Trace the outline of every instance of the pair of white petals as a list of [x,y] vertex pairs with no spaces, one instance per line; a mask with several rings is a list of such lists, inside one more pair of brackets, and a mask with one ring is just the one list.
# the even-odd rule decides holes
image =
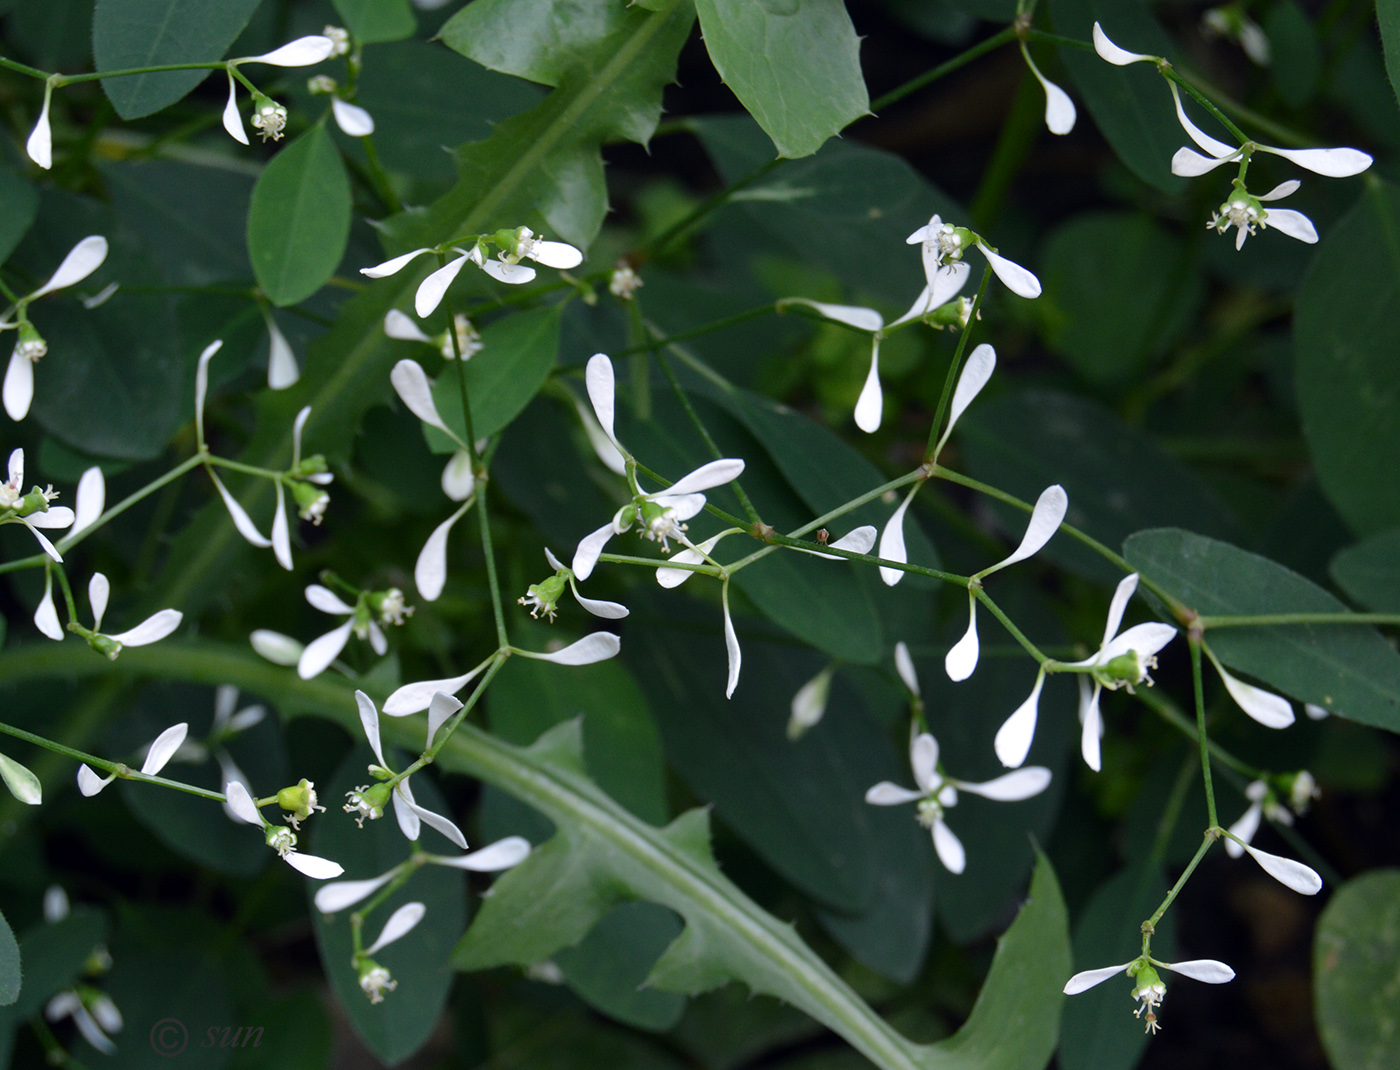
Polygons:
[[[225,784],[226,810],[233,819],[262,828],[266,825],[249,789],[241,782],[233,781]],[[284,861],[303,875],[316,880],[326,880],[343,875],[343,867],[334,861],[302,852],[292,848],[281,855]]]
[[[519,836],[511,836],[495,842],[477,851],[456,857],[430,855],[428,860],[433,864],[444,865],[472,872],[496,872],[511,868],[524,861],[532,851],[529,841]],[[322,886],[316,893],[314,900],[316,906],[322,913],[331,914],[348,908],[365,899],[399,874],[401,867],[396,867],[378,877],[364,880],[336,882]]]
[[[100,631],[110,595],[110,583],[105,575],[99,572],[93,574],[89,582],[88,593],[95,620],[92,630],[123,647],[136,647],[153,644],[167,637],[178,627],[182,620],[182,613],[174,609],[163,609],[128,631],[109,635]],[[41,631],[53,638],[44,625],[40,625]],[[46,584],[46,598],[51,602],[51,593]],[[53,624],[58,624],[54,613]]]
[[[311,35],[297,39],[266,54],[229,61],[232,66],[239,66],[249,63],[260,63],[283,67],[299,67],[313,65],[331,57],[336,51],[336,43],[328,37],[321,35]],[[229,94],[222,116],[223,126],[231,137],[245,145],[250,144],[237,104],[235,80],[231,70],[228,74]],[[341,119],[337,113],[338,124]]]
[[[297,660],[298,675],[303,679],[312,679],[330,666],[343,650],[355,626],[355,607],[345,602],[327,588],[317,583],[305,588],[306,601],[313,607],[327,614],[348,617],[345,623],[307,644]],[[368,623],[368,639],[375,654],[382,657],[387,651],[387,640],[377,622],[371,619]]]
[[[466,264],[471,262],[501,283],[516,285],[532,282],[536,274],[533,268],[486,257],[477,245],[468,250],[453,247],[458,256],[426,277],[417,289],[415,296],[415,310],[420,318],[427,318],[437,309],[451,284]],[[578,266],[582,261],[582,252],[566,243],[533,239],[525,256],[546,266],[565,270]],[[429,247],[422,247],[359,271],[367,277],[377,279],[396,274],[420,255],[436,251]]]
[[[1213,984],[1227,983],[1235,977],[1234,970],[1219,960],[1189,960],[1173,964],[1163,963],[1155,965],[1193,979]],[[1066,995],[1077,994],[1092,988],[1116,975],[1127,975],[1128,969],[1137,963],[1138,958],[1127,963],[1085,971],[1075,974],[1066,984],[1063,990]]]
[[[152,776],[158,774],[177,752],[186,739],[188,728],[187,723],[179,723],[163,731],[149,746],[140,770],[143,775]],[[116,778],[114,773],[102,778],[84,762],[78,769],[77,781],[81,794],[87,797],[95,796]]]
[[[85,279],[100,267],[107,257],[109,246],[104,236],[91,235],[78,242],[69,252],[49,280],[37,290],[25,297],[22,303],[27,304],[50,293],[70,287]],[[7,413],[15,421],[23,420],[27,415],[33,399],[34,387],[34,361],[22,355],[16,347],[11,356],[0,395]],[[15,324],[3,324],[4,328]]]
[[[985,256],[998,279],[1010,290],[1020,296],[1029,299],[1038,298],[1042,291],[1041,283],[1032,272],[988,248],[980,239],[973,244]],[[922,244],[922,254],[927,282],[930,288],[934,287],[936,273],[945,266],[939,246],[938,237],[944,225],[939,215],[935,214],[926,225],[919,228],[905,239],[907,244]]]
[[116,1053],[117,1048],[108,1035],[122,1030],[124,1022],[119,1010],[109,996],[101,992],[92,997],[90,1011],[76,991],[64,991],[53,996],[45,1006],[45,1019],[54,1023],[65,1017],[71,1017],[80,1035],[95,1049],[104,1054],[111,1055]]
[[[81,534],[100,518],[105,504],[105,481],[100,468],[95,466],[85,471],[80,479],[75,500],[76,508],[70,511],[63,507],[51,508],[47,513],[35,515],[49,518],[58,514],[57,519],[62,520],[65,513],[72,513],[71,528],[65,540]],[[62,640],[63,632],[53,596],[53,580],[51,571],[46,569],[44,594],[33,618],[36,628],[45,636],[56,641]],[[39,532],[35,531],[46,551],[61,563],[58,552]],[[35,518],[26,518],[32,523]]]

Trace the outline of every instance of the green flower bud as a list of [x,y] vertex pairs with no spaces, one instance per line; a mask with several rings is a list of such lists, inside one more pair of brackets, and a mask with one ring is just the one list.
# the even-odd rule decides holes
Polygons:
[[101,634],[94,634],[87,637],[87,642],[92,649],[112,661],[116,660],[122,649],[122,644],[116,640]]
[[23,319],[18,326],[18,339],[15,349],[16,355],[35,363],[48,352],[47,343],[30,321]]
[[375,820],[383,816],[385,806],[388,804],[392,789],[389,784],[381,782],[372,786],[361,786],[347,793],[347,803],[343,806],[344,811],[356,816],[357,823],[362,829],[365,819]]
[[542,611],[552,623],[555,618],[558,600],[563,596],[567,583],[569,571],[563,570],[543,581],[529,586],[526,595],[517,600],[519,604],[531,607],[531,616],[537,619]]
[[313,782],[303,778],[297,785],[281,789],[276,796],[278,805],[287,813],[287,819],[295,828],[299,826],[299,822],[308,818],[313,811],[325,812],[325,807],[319,805]]

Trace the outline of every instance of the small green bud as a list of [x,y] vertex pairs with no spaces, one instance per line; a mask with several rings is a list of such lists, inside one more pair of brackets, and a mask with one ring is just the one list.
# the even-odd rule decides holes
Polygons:
[[540,583],[530,585],[525,596],[517,600],[519,604],[531,607],[531,617],[537,619],[542,611],[551,622],[555,619],[558,601],[563,595],[570,574],[568,570],[562,570]]
[[312,483],[297,480],[291,483],[292,494],[301,518],[319,526],[330,500],[330,494],[320,486]]
[[389,971],[367,956],[361,956],[356,959],[355,965],[361,989],[369,997],[371,1004],[377,1004],[383,1001],[384,991],[393,991],[397,986],[397,981],[392,978]]
[[414,607],[406,606],[403,591],[398,588],[392,588],[369,593],[366,599],[368,606],[383,624],[402,625],[405,619],[413,615]]
[[96,633],[87,637],[88,644],[95,651],[112,661],[116,660],[122,649],[122,644],[108,636]]
[[299,826],[299,822],[308,818],[313,811],[325,812],[325,807],[319,805],[313,782],[303,778],[296,786],[281,788],[276,797],[278,805],[287,813],[287,819],[295,828]]
[[14,351],[17,356],[36,362],[48,353],[47,343],[30,321],[22,318],[18,326],[18,340]]
[[283,858],[294,849],[297,843],[297,836],[289,829],[283,826],[269,825],[265,831],[265,842],[276,851]]
[[[375,820],[381,817],[392,793],[392,788],[389,784],[381,782],[372,786],[361,786],[346,793],[348,801],[343,807],[344,811],[356,816],[357,823],[362,829],[365,819]],[[373,770],[378,776],[378,767]]]

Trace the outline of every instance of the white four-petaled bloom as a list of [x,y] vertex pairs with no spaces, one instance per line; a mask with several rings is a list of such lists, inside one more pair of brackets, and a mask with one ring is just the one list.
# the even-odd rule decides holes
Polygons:
[[233,819],[262,828],[266,844],[273,848],[284,861],[304,875],[313,879],[324,880],[343,875],[343,867],[331,860],[301,852],[296,849],[297,837],[290,828],[269,824],[263,817],[249,789],[238,781],[225,784],[226,810]]
[[984,783],[975,783],[952,779],[940,772],[938,767],[939,747],[933,735],[923,733],[911,739],[910,760],[917,791],[886,781],[876,784],[867,791],[865,800],[868,804],[885,806],[916,802],[919,822],[930,829],[936,852],[946,868],[956,875],[964,871],[966,858],[963,846],[944,821],[946,811],[957,803],[959,790],[997,801],[1017,801],[1030,798],[1045,790],[1051,781],[1052,773],[1044,767],[1029,767],[1017,770]]
[[541,612],[552,622],[557,611],[557,604],[567,585],[575,599],[586,611],[595,616],[607,619],[621,619],[627,617],[629,612],[626,607],[614,602],[587,598],[579,593],[575,577],[571,569],[561,563],[546,546],[544,555],[556,574],[539,583],[530,585],[525,596],[518,599],[518,603],[530,607],[531,617],[537,619]]
[[1177,963],[1164,963],[1143,955],[1127,963],[1080,972],[1070,978],[1063,990],[1066,995],[1074,995],[1092,988],[1118,974],[1123,974],[1133,979],[1132,997],[1140,1003],[1134,1015],[1144,1018],[1147,1032],[1155,1034],[1160,1028],[1154,1009],[1161,1004],[1166,993],[1166,987],[1155,967],[1163,968],[1206,983],[1217,984],[1230,982],[1236,974],[1229,966],[1217,960],[1190,960]]
[[[283,67],[300,67],[318,63],[338,53],[336,40],[324,35],[311,35],[299,38],[267,53],[228,61],[229,96],[222,117],[223,125],[231,137],[245,145],[250,144],[237,107],[233,68],[246,64],[259,63]],[[281,139],[287,118],[286,109],[255,90],[254,97],[255,108],[251,121],[265,139]]]
[[67,507],[49,507],[48,503],[59,496],[51,488],[43,489],[36,487],[27,494],[24,490],[24,454],[22,448],[16,448],[9,457],[7,481],[0,483],[0,523],[14,522],[23,525],[33,534],[46,554],[55,561],[61,563],[63,558],[50,540],[37,529],[69,527],[75,523],[75,513]]
[[1241,249],[1247,237],[1255,233],[1255,228],[1266,229],[1272,228],[1303,242],[1313,244],[1319,240],[1317,232],[1310,220],[1300,212],[1288,209],[1265,209],[1262,203],[1281,199],[1297,190],[1301,184],[1298,180],[1286,181],[1265,194],[1255,197],[1249,194],[1237,180],[1232,194],[1207,223],[1207,227],[1223,233],[1233,226],[1237,229],[1236,248]]

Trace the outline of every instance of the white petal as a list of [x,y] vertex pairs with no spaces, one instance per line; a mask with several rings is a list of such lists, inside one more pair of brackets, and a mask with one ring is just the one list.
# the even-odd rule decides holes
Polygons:
[[1071,132],[1076,122],[1077,114],[1073,102],[1062,88],[1046,79],[1022,46],[1029,69],[1040,83],[1046,95],[1045,122],[1051,133],[1058,135],[1065,135]]
[[1331,715],[1331,711],[1325,707],[1310,703],[1306,703],[1304,707],[1305,712],[1309,719],[1316,721],[1325,719]]
[[879,331],[884,325],[883,317],[876,311],[870,308],[822,303],[801,298],[790,298],[784,300],[782,304],[801,304],[815,309],[825,318],[848,325],[860,330],[871,332]]
[[28,518],[20,518],[20,522],[33,534],[46,554],[57,563],[62,563],[63,559],[56,548],[48,538],[44,536]]
[[166,765],[184,741],[188,732],[188,723],[179,723],[166,729],[154,740],[148,749],[141,768],[142,774],[154,776]]
[[43,169],[48,170],[52,168],[52,138],[50,118],[52,87],[46,83],[43,103],[40,114],[26,144],[27,155]]
[[[719,541],[724,537],[722,533],[684,550],[679,551],[670,558],[671,564],[700,564],[704,562],[704,555],[711,553]],[[656,570],[656,578],[659,585],[668,589],[676,587],[690,579],[695,574],[692,570],[670,567],[661,567]]]
[[440,482],[444,493],[450,500],[461,502],[470,497],[475,488],[475,481],[470,454],[465,450],[457,450],[444,468]]
[[104,1054],[110,1055],[116,1053],[116,1046],[103,1032],[86,1007],[79,1003],[72,1010],[71,1017],[76,1027],[85,1040],[95,1049]]
[[918,735],[911,741],[910,754],[911,767],[916,783],[923,793],[927,794],[933,791],[941,779],[937,773],[937,765],[939,754],[939,746],[935,737],[926,732]]
[[1112,597],[1101,644],[1101,649],[1107,646],[1117,633],[1128,603],[1136,589],[1140,576],[1136,573],[1132,573],[1120,580]]
[[371,620],[368,625],[368,637],[371,647],[375,654],[382,657],[386,654],[388,649],[387,640],[382,630],[376,622]]
[[52,593],[52,575],[46,572],[45,590],[44,595],[33,617],[35,625],[41,633],[52,640],[61,641],[63,637],[63,630],[60,623]]
[[352,137],[366,137],[374,132],[375,126],[373,118],[365,109],[342,100],[337,97],[332,97],[332,110],[336,123],[345,134]]
[[422,421],[445,432],[455,439],[455,434],[449,430],[439,414],[432,397],[432,386],[421,366],[415,361],[405,359],[395,363],[390,376],[391,384],[400,398],[413,414]]
[[1175,175],[1185,177],[1195,177],[1205,174],[1226,163],[1231,162],[1232,157],[1218,158],[1204,156],[1186,147],[1182,147],[1176,151],[1171,160],[1171,172]]
[[75,534],[91,526],[102,514],[105,504],[105,482],[101,468],[94,466],[87,469],[81,477],[77,488],[75,500],[76,504],[75,517],[71,534]]
[[873,340],[870,365],[868,373],[854,410],[854,419],[858,427],[867,433],[873,433],[880,427],[883,411],[883,398],[878,367],[879,338]]
[[354,624],[353,620],[347,620],[343,625],[319,637],[306,646],[298,660],[297,669],[299,677],[304,680],[311,679],[323,672],[339,655],[348,641]]
[[270,316],[267,322],[269,333],[269,357],[267,382],[270,389],[279,390],[289,387],[298,381],[300,374],[295,356],[289,343]]
[[921,691],[915,668],[908,647],[903,641],[898,641],[894,649],[894,659],[897,672],[902,681],[912,694],[916,697],[921,696]]
[[92,1002],[91,1013],[105,1032],[112,1033],[120,1031],[123,1025],[123,1020],[120,1012],[110,998],[104,994],[99,994]]
[[15,448],[9,457],[8,466],[9,483],[19,492],[23,492],[24,474],[24,452],[22,448]]
[[574,402],[586,436],[599,459],[608,469],[619,475],[626,475],[626,459],[611,439],[606,435],[593,414],[582,403]]
[[727,577],[722,586],[722,607],[727,660],[726,699],[731,698],[739,679],[742,661],[742,653],[732,621],[728,600],[729,586]]
[[1115,65],[1127,65],[1135,62],[1146,61],[1155,62],[1157,57],[1144,54],[1134,53],[1123,49],[1112,42],[1096,20],[1093,29],[1093,38],[1095,50],[1101,58]]
[[557,572],[564,570],[566,566],[563,565],[548,546],[545,546],[544,552],[548,565]]
[[1046,678],[1043,671],[1038,674],[1032,691],[1026,700],[1018,707],[997,732],[994,742],[994,748],[999,760],[1009,768],[1018,768],[1024,763],[1034,737],[1038,715],[1038,702]]
[[413,929],[422,919],[426,912],[426,906],[420,902],[411,902],[400,907],[389,918],[379,936],[370,947],[365,950],[365,955],[371,955],[387,945],[399,939]]
[[991,345],[983,343],[977,346],[967,360],[960,374],[950,406],[947,425],[940,440],[940,445],[945,441],[962,414],[988,382],[995,368],[996,361],[995,350]]
[[[1262,814],[1262,805],[1256,802],[1249,806],[1243,815],[1227,830],[1246,844],[1250,842],[1260,826]],[[1225,848],[1231,858],[1240,858],[1244,852],[1244,845],[1227,837],[1223,839]]]
[[439,729],[453,716],[462,709],[463,703],[450,694],[442,692],[438,692],[433,695],[428,707],[427,730],[427,746],[432,747]]
[[23,421],[29,410],[33,396],[33,362],[14,351],[11,356],[3,386],[3,401],[6,412],[15,421]]
[[672,519],[679,522],[688,520],[699,514],[706,504],[705,494],[701,493],[674,495],[667,492],[656,492],[645,497],[670,512]]
[[261,535],[246,511],[226,488],[214,469],[210,467],[209,474],[232,519],[237,530],[244,539],[256,547],[265,548],[271,546],[271,540]]
[[267,53],[234,61],[240,64],[255,62],[284,67],[298,67],[316,64],[330,57],[335,52],[335,43],[329,38],[318,34],[299,38]]
[[936,233],[942,222],[940,216],[936,214],[930,218],[929,223],[919,228],[906,238],[906,244],[915,244],[925,242],[932,235]]
[[1301,187],[1301,182],[1297,180],[1288,180],[1281,183],[1265,194],[1256,198],[1262,202],[1268,202],[1278,200],[1288,196],[1297,191]]
[[1229,674],[1217,660],[1211,656],[1232,698],[1250,717],[1267,727],[1278,729],[1286,728],[1294,722],[1295,718],[1291,705],[1286,699],[1246,683]]
[[126,647],[136,647],[153,644],[172,634],[180,624],[183,618],[182,612],[171,608],[161,610],[130,630],[108,637]]
[[291,866],[305,876],[313,879],[324,880],[340,876],[345,872],[342,866],[330,860],[296,851],[292,851],[285,856],[284,860]]
[[462,850],[466,850],[468,845],[464,835],[458,827],[448,818],[420,806],[415,803],[410,803],[415,814],[424,823],[441,833]]
[[614,634],[607,632],[595,632],[556,652],[546,653],[516,650],[517,655],[568,666],[578,666],[590,664],[614,657],[620,651],[620,639]]
[[585,383],[588,395],[598,422],[609,441],[620,448],[614,431],[615,413],[615,376],[611,361],[605,354],[597,353],[589,359],[585,373]]
[[324,613],[332,615],[348,615],[354,613],[354,607],[345,602],[327,588],[318,584],[311,584],[305,590],[305,599],[313,607]]
[[1180,97],[1180,93],[1175,83],[1168,81],[1172,93],[1179,122],[1192,141],[1211,157],[1224,158],[1238,153],[1238,147],[1226,144],[1208,135],[1197,127],[1186,114]]
[[828,666],[820,671],[812,678],[800,687],[790,702],[790,718],[788,730],[790,738],[818,724],[824,715],[829,698],[832,673],[832,667]]
[[1085,706],[1081,734],[1081,753],[1086,764],[1096,772],[1101,771],[1101,752],[1100,748],[1101,724],[1100,700],[1102,689],[1096,682],[1091,698]]
[[484,665],[461,676],[445,679],[425,681],[403,685],[391,694],[383,705],[383,715],[397,717],[404,716],[430,708],[434,696],[439,692],[449,695],[454,695],[461,690],[484,669]]
[[743,460],[735,458],[726,458],[709,462],[690,472],[664,491],[647,497],[655,499],[685,496],[729,483],[743,473],[745,465]]
[[1302,894],[1311,895],[1319,893],[1323,883],[1319,875],[1309,867],[1297,861],[1261,851],[1251,846],[1244,848],[1268,874],[1289,888]]
[[1235,971],[1220,960],[1206,960],[1192,960],[1164,965],[1168,969],[1196,980],[1213,984],[1227,983],[1235,978]]
[[1038,498],[1022,540],[1016,551],[993,567],[999,569],[1028,558],[1043,548],[1058,530],[1067,512],[1067,495],[1059,484],[1046,488]]
[[1027,269],[1001,256],[980,243],[976,246],[988,259],[994,272],[1004,285],[1018,295],[1028,299],[1038,298],[1043,290],[1037,277]]
[[941,267],[928,280],[930,288],[929,307],[935,309],[952,300],[958,295],[970,277],[971,267],[961,260]]
[[829,544],[832,548],[844,550],[862,554],[868,554],[875,544],[877,536],[877,529],[872,525],[862,525],[852,530],[844,536]]
[[246,787],[241,782],[233,781],[225,784],[225,793],[229,808],[240,820],[260,827],[263,823],[259,810]]
[[110,592],[110,584],[105,574],[96,571],[89,580],[88,591],[90,604],[94,617],[94,631],[100,631],[102,622],[109,602]]
[[979,659],[980,647],[976,627],[976,603],[974,598],[970,598],[969,625],[964,635],[945,655],[945,669],[950,679],[957,683],[970,677],[975,670]]
[[1052,776],[1050,770],[1038,766],[1018,769],[987,782],[978,784],[959,782],[958,786],[960,790],[998,801],[1018,801],[1030,798],[1043,792],[1051,782]]
[[609,539],[616,533],[612,521],[586,536],[579,544],[571,563],[571,569],[579,580],[585,580],[590,576],[603,549]]
[[391,309],[385,316],[383,328],[386,336],[394,339],[428,343],[433,341],[408,315],[397,309]]
[[528,840],[518,836],[511,836],[495,842],[482,849],[454,859],[435,857],[431,861],[439,864],[476,872],[493,872],[507,869],[519,864],[530,854],[531,846]]
[[865,799],[866,804],[886,806],[903,804],[924,798],[923,792],[906,788],[888,781],[883,781],[873,786],[866,792]]
[[597,617],[605,619],[621,619],[629,616],[629,610],[625,606],[611,601],[590,599],[580,594],[574,585],[570,584],[571,590],[578,603],[589,613]]
[[204,440],[203,429],[203,417],[208,385],[208,365],[214,355],[221,349],[222,340],[215,340],[207,345],[201,353],[198,359],[195,383],[195,414],[198,440],[201,444]]
[[77,777],[77,781],[81,794],[87,797],[92,797],[100,792],[115,779],[115,775],[110,775],[106,778],[102,778],[84,763],[80,765]]
[[436,528],[425,543],[416,561],[414,570],[415,584],[420,595],[426,601],[435,601],[441,594],[444,587],[447,571],[446,554],[448,537],[452,528],[473,503],[469,500]]
[[418,288],[415,295],[415,310],[420,318],[426,318],[433,313],[441,302],[447,290],[470,258],[464,253],[435,271],[425,278]]
[[1367,170],[1373,162],[1372,157],[1365,153],[1352,148],[1301,149],[1283,149],[1260,145],[1262,150],[1285,158],[1303,168],[1328,177],[1349,177]]
[[75,520],[75,514],[70,508],[59,506],[52,506],[47,511],[34,513],[24,519],[30,527],[50,529],[71,527]]
[[1149,622],[1133,626],[1119,635],[1104,648],[1098,659],[1099,664],[1104,665],[1121,655],[1131,651],[1144,658],[1153,656],[1172,640],[1177,634],[1177,629],[1172,625],[1159,622]]
[[516,264],[510,264],[494,259],[485,259],[479,266],[489,275],[501,282],[514,285],[526,284],[536,278],[536,270],[527,266]]
[[1309,244],[1318,243],[1319,236],[1312,222],[1303,214],[1294,210],[1284,209],[1270,209],[1263,223],[1269,229],[1275,229],[1291,237]]
[[83,280],[103,264],[108,252],[108,241],[100,235],[92,235],[83,239],[73,247],[47,283],[29,296],[31,300],[47,293],[69,287]]
[[70,914],[70,903],[67,894],[60,885],[55,884],[48,887],[44,894],[42,911],[45,922],[54,923],[62,920]]
[[[882,531],[877,557],[906,564],[908,560],[903,529],[904,518],[918,484],[916,483],[909,493],[894,512]],[[902,580],[905,571],[884,566],[880,566],[879,570],[881,579],[887,586],[894,586]]]
[[1075,974],[1066,984],[1063,990],[1065,994],[1070,995],[1077,994],[1087,990],[1118,974],[1125,974],[1131,962],[1114,966],[1097,968]]
[[568,270],[578,266],[583,260],[583,253],[573,246],[566,243],[542,240],[535,240],[528,255],[530,259],[556,269]]
[[305,647],[300,642],[293,638],[277,632],[265,629],[257,629],[250,634],[250,643],[255,651],[265,659],[277,665],[288,666],[297,664]]
[[291,551],[289,525],[285,505],[285,498],[283,484],[279,481],[275,484],[276,494],[276,504],[271,534],[271,539],[276,559],[283,568],[289,571],[293,568]]
[[[378,279],[392,275],[401,270],[415,258],[425,253],[431,252],[432,248],[422,247],[373,266],[359,269],[361,273],[373,279]],[[387,316],[386,318],[386,332],[387,330]]]
[[387,768],[381,744],[378,713],[372,700],[362,691],[356,690],[355,697],[357,708],[363,731],[379,765]]
[[907,312],[896,320],[891,322],[890,326],[894,327],[926,315],[936,307],[932,303],[932,288],[926,284]]
[[935,819],[931,831],[935,849],[944,866],[955,875],[961,874],[965,868],[965,853],[961,843],[942,820]]
[[0,754],[0,776],[16,800],[27,805],[40,805],[42,801],[42,790],[40,782],[35,774],[26,767],[5,755]]
[[222,116],[223,126],[230,136],[244,145],[250,144],[236,100],[236,86],[231,70],[228,76],[229,86],[229,95]]
[[314,897],[314,904],[320,912],[330,914],[340,911],[361,901],[398,875],[396,868],[376,878],[363,880],[339,882],[326,885],[319,889]]

